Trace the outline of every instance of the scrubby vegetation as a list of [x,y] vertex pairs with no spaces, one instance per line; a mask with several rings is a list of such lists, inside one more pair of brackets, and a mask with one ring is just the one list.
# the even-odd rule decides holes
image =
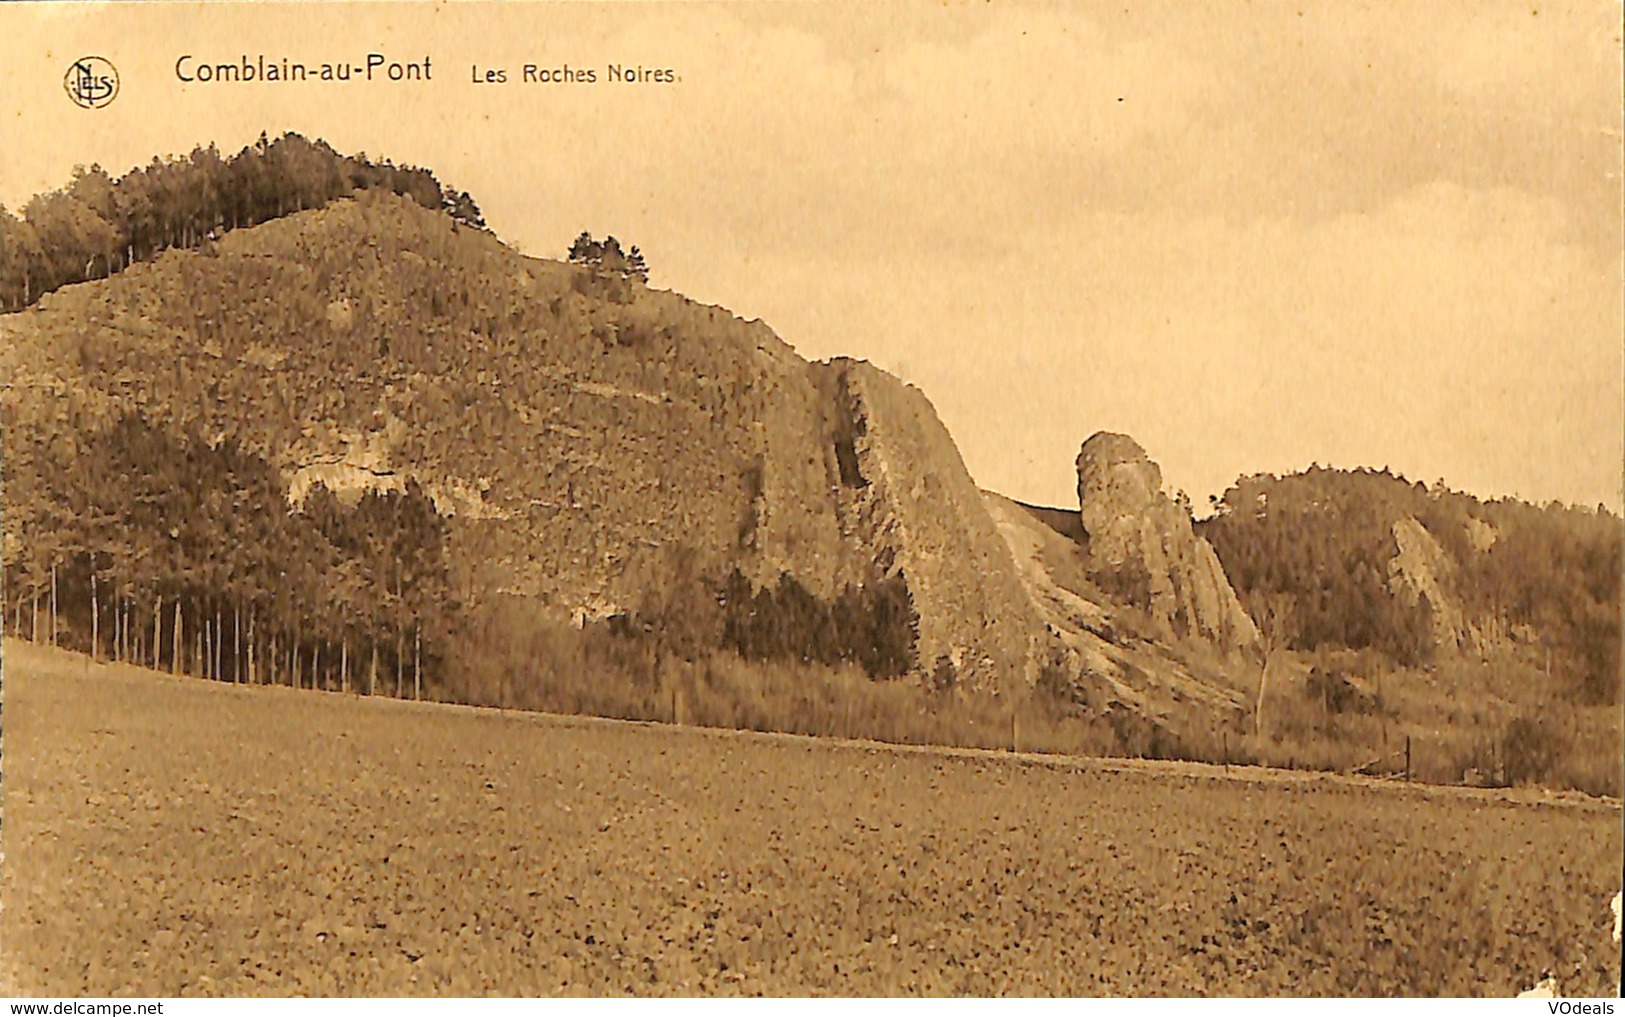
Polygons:
[[928,744],[1043,752],[1189,759],[1190,750],[1166,732],[1123,711],[1095,713],[1078,707],[1052,688],[1005,696],[957,694],[919,682],[875,679],[854,662],[825,664],[796,653],[747,659],[731,647],[686,654],[672,638],[622,617],[576,626],[541,618],[522,600],[504,598],[486,604],[465,619],[464,638],[431,692],[438,698],[454,702],[706,726],[878,740],[900,744]]
[[[1227,743],[1230,761],[1400,777],[1431,783],[1500,787],[1538,785],[1619,797],[1625,789],[1621,719],[1615,707],[1588,705],[1551,688],[1533,653],[1501,653],[1485,659],[1456,654],[1421,668],[1400,668],[1378,651],[1323,650],[1283,655],[1263,708],[1261,731],[1232,735]],[[1192,745],[1205,758],[1216,759],[1209,747]]]

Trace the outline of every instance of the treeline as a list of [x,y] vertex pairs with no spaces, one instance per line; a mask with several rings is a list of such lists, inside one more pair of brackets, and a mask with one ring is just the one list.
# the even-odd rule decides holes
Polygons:
[[829,665],[855,664],[873,679],[901,677],[915,666],[918,618],[905,577],[900,574],[845,588],[832,602],[819,601],[792,576],[782,573],[776,585],[756,591],[737,569],[722,584],[716,600],[721,614],[722,646],[749,660],[786,660]]
[[263,133],[256,143],[224,158],[212,144],[175,159],[156,158],[116,179],[99,166],[78,167],[69,186],[30,199],[19,217],[0,207],[0,310],[18,310],[58,287],[114,274],[165,249],[196,247],[227,230],[258,224],[368,189],[389,190],[478,228],[486,228],[478,206],[469,194],[443,186],[430,170],[339,154],[324,142],[289,133],[271,141]]
[[195,435],[177,436],[127,415],[110,428],[79,441],[42,431],[8,437],[4,615],[11,633],[111,659],[221,680],[417,695],[440,662],[441,639],[456,623],[444,556],[445,526],[427,495],[411,484],[401,493],[369,492],[348,508],[323,486],[308,492],[301,512],[289,512],[280,478],[268,463],[227,440],[212,445]]
[[1377,649],[1408,666],[1434,658],[1428,609],[1406,606],[1389,588],[1389,563],[1397,552],[1392,527],[1407,515],[1418,520],[1448,554],[1454,566],[1440,580],[1469,620],[1506,627],[1529,626],[1553,655],[1553,671],[1565,675],[1578,698],[1590,702],[1616,702],[1620,693],[1620,587],[1622,539],[1621,520],[1600,507],[1595,512],[1550,505],[1543,508],[1508,499],[1486,502],[1437,484],[1431,488],[1385,471],[1314,468],[1297,475],[1244,477],[1216,503],[1217,514],[1200,525],[1245,604],[1259,617],[1273,595],[1285,595],[1291,603],[1291,645],[1307,651],[1322,646]]
[[641,642],[652,657],[674,656],[695,662],[723,652],[750,661],[857,668],[874,681],[902,677],[917,667],[918,616],[905,575],[875,576],[861,584],[850,584],[829,600],[817,597],[792,575],[782,572],[775,583],[758,588],[736,567],[723,576],[695,572],[690,555],[680,555],[664,589],[651,591],[639,607],[605,621],[609,633]]
[[[107,659],[226,681],[458,699],[477,684],[486,661],[464,627],[446,556],[446,522],[420,487],[364,493],[352,507],[318,483],[294,511],[276,469],[229,438],[212,443],[189,431],[177,434],[129,413],[100,431],[50,428],[14,429],[8,439],[7,524],[0,614],[9,633]],[[635,610],[593,625],[620,647],[617,661],[738,657],[748,661],[854,667],[873,679],[899,678],[915,667],[918,619],[905,578],[899,574],[848,587],[830,600],[815,597],[790,575],[758,591],[736,570],[721,578],[680,567]],[[518,689],[502,705],[524,702],[527,694]]]

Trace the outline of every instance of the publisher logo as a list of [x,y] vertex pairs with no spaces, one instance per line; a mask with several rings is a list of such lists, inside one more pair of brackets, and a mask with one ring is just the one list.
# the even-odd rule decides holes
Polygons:
[[90,109],[105,107],[117,96],[119,89],[118,73],[109,60],[96,56],[87,56],[75,61],[70,65],[64,78],[64,88],[71,99],[79,106]]

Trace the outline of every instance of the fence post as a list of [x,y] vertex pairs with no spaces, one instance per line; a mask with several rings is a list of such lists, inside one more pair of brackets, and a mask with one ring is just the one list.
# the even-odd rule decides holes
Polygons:
[[1405,780],[1408,782],[1412,780],[1412,766],[1411,743],[1411,738],[1407,733],[1405,745]]
[[1225,775],[1229,774],[1228,738],[1227,732],[1221,732],[1222,754],[1222,759]]

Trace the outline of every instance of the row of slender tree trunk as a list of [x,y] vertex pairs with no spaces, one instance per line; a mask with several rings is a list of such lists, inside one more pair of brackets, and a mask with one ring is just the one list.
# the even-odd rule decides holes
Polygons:
[[[89,652],[92,659],[132,664],[172,673],[242,684],[284,684],[295,687],[422,698],[422,631],[396,629],[393,648],[393,675],[380,675],[379,642],[358,639],[354,654],[348,634],[335,643],[325,639],[306,640],[299,634],[261,626],[256,607],[215,599],[209,607],[187,611],[181,597],[154,596],[150,604],[139,603],[134,596],[115,591],[104,606],[104,585],[91,575]],[[4,600],[10,600],[8,633],[41,645],[62,646],[64,632],[58,594],[57,569],[52,567],[49,588],[12,596],[6,590],[0,603],[0,618],[6,615]],[[410,640],[410,674],[406,666]],[[364,665],[361,658],[363,648],[368,658]]]

